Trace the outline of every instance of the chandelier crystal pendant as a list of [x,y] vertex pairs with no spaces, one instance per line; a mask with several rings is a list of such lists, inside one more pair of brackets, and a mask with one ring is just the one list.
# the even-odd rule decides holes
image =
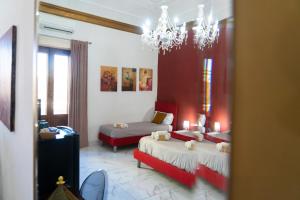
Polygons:
[[170,19],[168,15],[168,6],[161,6],[162,12],[160,17],[158,21],[158,24],[155,30],[150,30],[149,25],[151,24],[145,24],[143,27],[142,41],[146,44],[152,47],[153,49],[162,50],[165,55],[165,51],[170,51],[174,47],[180,47],[180,46],[183,42],[187,40],[187,36],[186,25],[184,22],[181,26],[176,26],[176,24],[173,24]]
[[194,41],[198,46],[200,50],[202,50],[206,47],[212,47],[212,44],[218,39],[219,35],[218,21],[216,20],[214,23],[212,20],[212,15],[209,16],[207,20],[205,19],[204,14],[204,5],[202,4],[198,6],[199,10],[199,14],[196,22],[196,26],[194,28],[193,26],[194,34]]

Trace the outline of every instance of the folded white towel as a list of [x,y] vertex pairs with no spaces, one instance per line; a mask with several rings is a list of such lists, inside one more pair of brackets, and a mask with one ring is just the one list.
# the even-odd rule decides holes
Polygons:
[[151,138],[154,139],[155,139],[155,136],[156,132],[151,132]]
[[194,140],[190,140],[192,141],[185,142],[185,146],[188,150],[192,150],[196,147],[195,146],[196,141]]
[[217,143],[216,146],[217,150],[221,152],[230,153],[231,149],[231,147],[230,143],[224,142],[220,142],[222,143]]
[[201,131],[193,131],[192,133],[196,138],[196,140],[200,142],[203,141],[204,137],[205,136],[201,133],[199,132]]
[[152,132],[151,134],[151,138],[158,141],[158,140],[162,140],[162,141],[166,140],[170,140],[171,134],[166,131],[155,131],[157,132]]
[[124,123],[115,123],[112,125],[116,128],[128,128],[128,124]]

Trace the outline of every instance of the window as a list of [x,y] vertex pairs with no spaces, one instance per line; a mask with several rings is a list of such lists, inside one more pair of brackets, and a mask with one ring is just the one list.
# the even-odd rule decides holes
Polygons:
[[42,119],[47,120],[50,126],[64,125],[68,125],[68,85],[70,58],[69,59],[70,52],[66,50],[55,49],[53,48],[40,47],[39,49],[37,63],[38,90],[38,97],[41,101],[41,111]]
[[203,78],[203,89],[204,93],[203,98],[203,111],[207,114],[209,114],[211,110],[211,86],[212,68],[213,60],[211,59],[205,59],[204,61]]
[[37,63],[38,69],[37,67],[38,89],[38,99],[40,99],[42,103],[41,106],[41,115],[46,115],[47,113],[47,95],[48,77],[48,55],[47,53],[39,52],[38,55]]
[[53,98],[53,113],[56,114],[67,114],[68,108],[67,109],[68,103],[68,72],[69,60],[68,56],[64,55],[54,55],[54,88],[53,93],[54,91]]

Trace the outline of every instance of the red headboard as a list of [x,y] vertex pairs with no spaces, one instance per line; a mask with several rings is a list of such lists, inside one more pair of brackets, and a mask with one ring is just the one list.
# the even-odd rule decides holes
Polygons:
[[173,103],[170,103],[157,101],[155,103],[155,111],[167,112],[168,113],[173,113],[174,117],[172,124],[173,128],[173,130],[177,130],[177,123],[178,109],[177,105]]

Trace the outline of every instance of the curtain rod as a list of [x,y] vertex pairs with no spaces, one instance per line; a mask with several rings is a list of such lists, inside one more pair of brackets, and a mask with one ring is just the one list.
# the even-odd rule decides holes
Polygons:
[[[54,38],[65,40],[69,40],[69,41],[73,39],[69,39],[61,37],[55,36],[44,34],[39,33],[38,35],[49,37]],[[91,46],[92,42],[85,41],[88,42],[89,46],[90,44]]]

